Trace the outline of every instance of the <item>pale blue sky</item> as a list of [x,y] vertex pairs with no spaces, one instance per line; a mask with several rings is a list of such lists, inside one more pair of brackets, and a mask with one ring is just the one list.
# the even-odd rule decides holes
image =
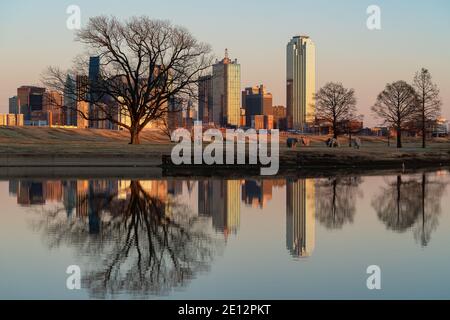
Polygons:
[[[440,88],[444,103],[444,115],[450,119],[450,95],[448,91],[450,84],[450,2],[445,0],[418,1],[404,0],[389,1],[371,0],[331,0],[311,1],[289,0],[274,1],[260,0],[223,1],[209,0],[173,1],[131,0],[86,1],[82,0],[60,1],[45,0],[35,1],[22,1],[0,2],[0,112],[7,111],[8,97],[14,95],[18,86],[26,84],[38,84],[42,72],[48,65],[69,66],[74,56],[83,50],[78,44],[73,42],[73,32],[66,28],[66,7],[71,4],[80,5],[83,24],[91,16],[104,14],[125,17],[136,15],[147,15],[153,18],[168,19],[174,23],[185,26],[200,40],[211,44],[216,55],[221,57],[225,48],[229,49],[231,57],[240,60],[242,72],[242,87],[263,83],[274,96],[274,103],[285,105],[285,45],[294,34],[305,34],[311,36],[317,47],[317,79],[319,87],[328,81],[340,81],[356,90],[360,111],[366,115],[366,121],[370,126],[377,123],[371,119],[369,109],[386,83],[401,79],[411,81],[415,72],[423,66],[429,68]],[[381,7],[382,31],[369,31],[366,27],[366,8],[373,3]]]

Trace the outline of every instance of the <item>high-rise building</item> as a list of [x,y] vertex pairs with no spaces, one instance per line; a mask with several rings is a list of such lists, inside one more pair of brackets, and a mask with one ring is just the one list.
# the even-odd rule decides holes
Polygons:
[[99,81],[100,77],[100,57],[98,56],[94,56],[89,58],[89,80],[95,83],[95,82]]
[[64,101],[65,113],[66,113],[65,117],[66,121],[65,124],[69,126],[77,126],[77,114],[76,109],[77,105],[76,84],[74,79],[69,75],[67,75],[65,84],[64,93]]
[[300,180],[288,180],[286,186],[286,246],[293,257],[307,257],[311,255],[315,246],[315,183],[313,179],[302,179]]
[[59,92],[55,91],[46,91],[43,96],[43,111],[47,116],[47,122],[49,126],[60,126],[65,125],[66,121],[65,117],[66,115],[63,109],[63,96]]
[[311,39],[307,36],[296,36],[291,39],[287,46],[287,68],[286,72],[287,78],[287,108],[288,128],[305,130],[309,123],[313,123],[315,110],[314,101],[313,97],[315,92],[315,46]]
[[16,96],[12,96],[14,97],[9,98],[9,113],[12,114],[17,114],[19,113],[18,102],[18,97]]
[[262,85],[258,86],[246,88],[242,93],[242,106],[245,110],[246,118],[246,127],[251,127],[252,126],[251,122],[252,116],[261,115],[267,116],[268,115],[272,115],[273,112],[272,107],[272,94],[267,92],[265,87]]
[[45,88],[38,87],[32,86],[22,86],[17,89],[18,108],[20,113],[24,115],[24,121],[30,121],[32,116],[32,112],[42,112],[43,108],[43,95],[45,91]]
[[[98,106],[99,101],[98,100],[98,90],[96,90],[98,87],[98,83],[100,80],[100,57],[96,56],[94,57],[90,57],[89,61],[89,65],[87,87],[89,87],[88,92],[88,99],[85,99],[92,102],[88,105],[89,111],[89,119],[95,119],[104,118],[103,110]],[[106,121],[90,120],[89,123],[89,127],[94,128],[107,128]],[[93,100],[97,103],[92,103]]]
[[283,106],[273,106],[273,116],[274,126],[276,129],[285,130],[286,130],[286,108]]
[[213,100],[212,79],[212,75],[208,75],[199,78],[198,83],[198,120],[202,121],[203,123],[207,123],[212,122],[212,106]]
[[73,120],[74,125],[79,128],[89,128],[89,121],[82,115],[90,116],[89,103],[87,102],[88,86],[89,81],[87,75],[77,75],[75,83],[76,89],[76,111],[74,114],[72,113]]
[[239,126],[240,122],[241,94],[240,64],[238,64],[237,60],[232,61],[228,56],[228,52],[226,50],[224,59],[215,63],[213,66],[212,85],[213,94],[212,115],[212,120],[216,125],[227,126]]

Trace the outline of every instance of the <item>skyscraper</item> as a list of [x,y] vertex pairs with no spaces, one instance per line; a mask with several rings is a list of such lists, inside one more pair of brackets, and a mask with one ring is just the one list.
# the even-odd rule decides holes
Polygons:
[[43,96],[43,111],[47,116],[47,121],[49,126],[60,126],[65,125],[66,121],[66,115],[63,109],[63,95],[56,91],[46,91]]
[[[89,101],[93,101],[97,102],[98,98],[98,91],[96,90],[98,87],[98,83],[100,79],[100,57],[96,56],[94,57],[90,57],[89,62],[88,82],[86,85],[89,87],[88,92],[89,96],[87,100]],[[102,110],[100,110],[96,104],[90,103],[89,106],[89,118],[94,119],[103,117]],[[102,123],[106,121],[95,121],[91,120],[89,123],[89,127],[94,128],[102,128],[106,126]]]
[[43,88],[32,86],[22,86],[17,89],[18,105],[19,113],[23,114],[26,121],[30,121],[33,112],[42,112],[43,108],[43,95],[45,91],[45,88]]
[[286,64],[287,68],[286,72],[287,80],[287,108],[288,128],[299,129],[305,129],[307,125],[313,122],[315,109],[313,96],[315,92],[315,46],[311,39],[307,36],[296,36],[291,39],[287,46],[287,59]]
[[213,93],[212,116],[212,120],[215,124],[223,126],[239,126],[240,122],[241,92],[240,64],[238,64],[237,59],[233,61],[228,57],[228,52],[226,50],[224,59],[213,65],[212,85]]
[[71,75],[67,75],[65,84],[64,93],[64,101],[66,125],[71,126],[77,126],[77,114],[76,110],[77,106],[77,100],[76,89],[76,84]]
[[252,127],[252,116],[258,115],[262,115],[267,116],[273,114],[272,105],[272,94],[267,92],[265,87],[263,85],[252,87],[246,88],[242,93],[242,106],[245,110],[246,120],[246,127]]
[[12,114],[17,114],[19,113],[18,106],[18,97],[16,96],[12,96],[14,97],[9,98],[9,113]]
[[199,78],[198,87],[198,119],[204,123],[208,123],[212,121],[212,108],[213,98],[212,83],[212,79],[211,75],[207,75]]

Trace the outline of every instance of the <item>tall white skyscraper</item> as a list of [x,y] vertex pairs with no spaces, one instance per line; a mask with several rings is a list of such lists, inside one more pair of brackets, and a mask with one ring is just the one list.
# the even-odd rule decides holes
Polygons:
[[299,129],[304,129],[306,126],[314,121],[315,106],[313,97],[315,92],[315,46],[311,39],[307,36],[296,36],[291,39],[287,46],[287,99],[286,103],[287,108],[288,128]]

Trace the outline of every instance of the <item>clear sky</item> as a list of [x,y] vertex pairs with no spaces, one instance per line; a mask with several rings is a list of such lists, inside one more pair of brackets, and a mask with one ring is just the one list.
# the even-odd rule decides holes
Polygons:
[[[356,90],[360,112],[366,115],[365,120],[368,125],[377,125],[370,114],[370,107],[386,83],[401,79],[411,81],[415,72],[422,67],[428,68],[441,89],[441,95],[444,101],[443,113],[446,118],[450,118],[450,7],[450,0],[417,1],[413,0],[344,0],[318,0],[312,1],[290,0],[230,0],[226,1],[208,0],[173,0],[169,1],[141,0],[104,0],[92,1],[82,0],[56,1],[50,0],[24,1],[0,1],[0,112],[7,112],[8,97],[15,95],[17,86],[28,84],[39,84],[41,74],[49,64],[68,68],[74,56],[82,51],[81,46],[73,41],[73,31],[66,29],[66,8],[73,3],[81,7],[82,25],[89,17],[103,14],[124,17],[135,15],[147,15],[153,18],[168,19],[174,23],[187,27],[199,40],[210,43],[217,57],[222,57],[225,48],[229,49],[231,58],[237,58],[241,64],[242,74],[242,87],[265,84],[274,97],[274,103],[285,105],[285,46],[292,36],[299,34],[311,36],[316,45],[317,75],[318,87],[329,81],[338,81]],[[381,7],[381,30],[369,31],[366,26],[366,8],[373,4]]]

